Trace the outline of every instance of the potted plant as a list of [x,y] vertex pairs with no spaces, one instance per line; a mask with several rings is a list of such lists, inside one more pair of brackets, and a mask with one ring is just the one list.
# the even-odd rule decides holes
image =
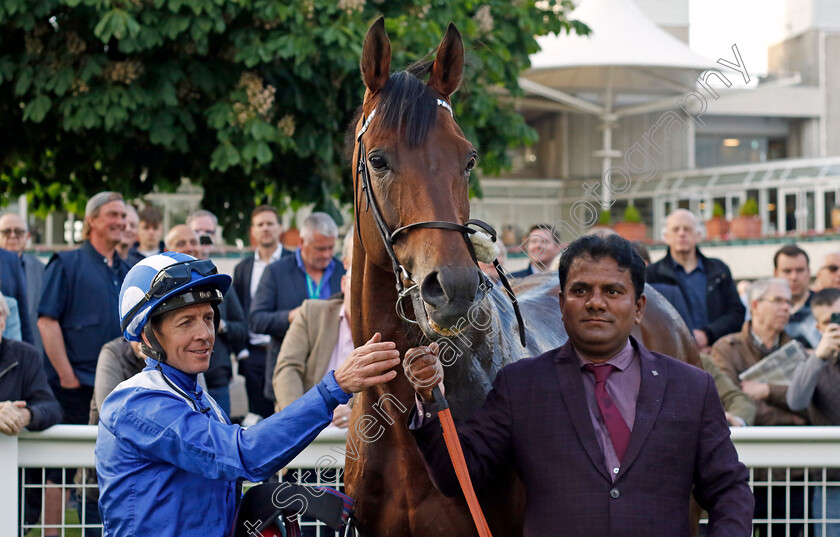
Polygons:
[[628,205],[624,213],[622,222],[615,224],[614,229],[620,236],[630,241],[639,241],[647,238],[647,226],[642,220],[639,211],[632,205]]
[[738,217],[732,220],[730,229],[732,234],[737,238],[756,238],[761,236],[761,221],[758,215],[759,210],[758,205],[755,199],[750,198],[741,206]]
[[711,219],[706,222],[706,233],[708,239],[722,239],[729,231],[730,224],[725,218],[725,212],[720,203],[715,202],[713,208],[713,214]]
[[293,217],[290,223],[290,227],[284,231],[281,237],[281,242],[283,247],[294,250],[299,246],[301,241],[300,236],[300,232],[296,226],[296,217]]
[[840,231],[840,205],[835,205],[831,210],[831,227],[835,232]]
[[609,209],[602,209],[598,216],[598,222],[592,227],[609,227],[611,219],[611,214]]

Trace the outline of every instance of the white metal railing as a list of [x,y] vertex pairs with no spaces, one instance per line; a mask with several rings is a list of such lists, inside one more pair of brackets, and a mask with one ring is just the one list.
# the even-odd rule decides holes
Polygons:
[[[19,515],[18,492],[19,468],[90,468],[95,465],[94,450],[97,428],[93,426],[58,425],[39,433],[24,431],[18,437],[0,436],[0,536],[18,535],[20,531],[17,521]],[[840,468],[840,427],[751,427],[732,429],[732,438],[742,462],[752,469],[771,468]],[[321,433],[309,447],[290,463],[289,468],[343,468],[345,449],[345,431],[329,429]],[[822,471],[823,481],[804,478],[808,486],[825,486],[825,472]],[[338,472],[334,472],[336,484],[342,484]],[[756,485],[768,483],[755,479]],[[791,485],[791,480],[778,484]],[[71,481],[66,487],[74,487]]]

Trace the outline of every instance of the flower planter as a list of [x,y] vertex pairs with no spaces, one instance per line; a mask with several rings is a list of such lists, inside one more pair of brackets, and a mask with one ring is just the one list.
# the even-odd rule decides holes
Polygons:
[[757,238],[761,236],[761,230],[762,224],[759,216],[739,216],[732,220],[730,228],[731,234],[735,237],[740,239],[751,238]]
[[836,231],[840,231],[840,207],[835,207],[831,209],[831,227]]
[[300,244],[300,233],[298,229],[293,227],[288,229],[283,233],[281,243],[282,241],[283,246],[289,249],[296,249]]
[[632,242],[635,241],[642,241],[647,239],[647,225],[643,223],[625,222],[620,222],[612,226],[615,232],[622,237]]
[[705,222],[707,239],[722,239],[729,233],[730,227],[730,222],[723,218],[717,217]]

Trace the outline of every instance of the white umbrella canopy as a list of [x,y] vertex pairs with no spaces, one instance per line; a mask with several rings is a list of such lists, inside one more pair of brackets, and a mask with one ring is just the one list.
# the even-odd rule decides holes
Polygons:
[[[713,62],[695,53],[683,42],[669,34],[648,18],[632,0],[584,0],[572,13],[573,17],[589,26],[591,35],[563,34],[537,37],[542,50],[530,56],[532,66],[519,80],[521,88],[526,92],[568,105],[578,111],[595,115],[602,120],[603,148],[593,154],[602,158],[602,203],[604,208],[609,207],[610,193],[605,181],[613,158],[621,158],[622,152],[612,149],[612,130],[622,116],[675,107],[674,95],[694,91],[698,74],[715,66]],[[616,107],[623,102],[625,107]]]
[[603,90],[610,85],[615,93],[640,93],[650,95],[665,95],[693,90],[698,73],[716,66],[713,62],[693,52],[686,44],[669,34],[648,18],[632,0],[584,0],[572,13],[573,17],[588,25],[592,31],[587,37],[574,34],[553,34],[537,38],[541,51],[531,56],[532,67],[524,74],[527,79],[552,88],[568,91]]

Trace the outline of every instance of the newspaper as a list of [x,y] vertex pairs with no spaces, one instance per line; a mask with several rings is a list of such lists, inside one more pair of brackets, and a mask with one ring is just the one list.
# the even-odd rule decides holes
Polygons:
[[792,340],[741,373],[738,378],[742,381],[747,380],[779,385],[789,385],[795,370],[801,363],[807,359],[807,353],[803,345],[796,340]]

